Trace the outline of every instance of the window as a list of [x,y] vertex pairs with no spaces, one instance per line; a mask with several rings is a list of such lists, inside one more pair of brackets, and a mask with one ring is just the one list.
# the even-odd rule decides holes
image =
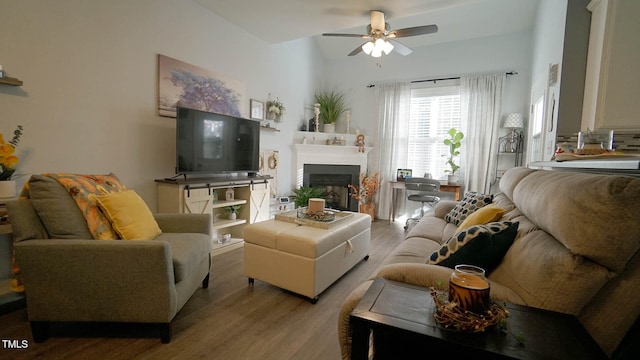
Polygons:
[[449,129],[454,127],[460,130],[461,125],[459,85],[412,89],[411,94],[409,129],[408,158],[407,167],[413,170],[413,175],[422,177],[427,172],[435,179],[443,179],[447,177],[445,171],[448,167],[445,158],[448,154],[448,149],[443,143]]

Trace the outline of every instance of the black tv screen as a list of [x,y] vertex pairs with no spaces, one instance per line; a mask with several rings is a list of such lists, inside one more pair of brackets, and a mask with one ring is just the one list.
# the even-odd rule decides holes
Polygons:
[[257,172],[259,168],[259,153],[260,129],[258,121],[226,115],[178,107],[177,111],[176,146],[176,174],[210,174],[234,172]]

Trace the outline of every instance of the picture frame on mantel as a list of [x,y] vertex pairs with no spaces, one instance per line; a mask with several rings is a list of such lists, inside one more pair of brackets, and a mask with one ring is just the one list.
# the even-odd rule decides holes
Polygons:
[[265,103],[262,101],[257,100],[253,99],[250,99],[250,118],[253,119],[260,120],[264,120],[265,114]]

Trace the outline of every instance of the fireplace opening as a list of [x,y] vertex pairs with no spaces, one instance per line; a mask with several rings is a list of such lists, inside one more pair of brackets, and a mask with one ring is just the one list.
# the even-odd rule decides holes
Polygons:
[[303,185],[306,186],[320,188],[326,192],[324,196],[326,207],[339,210],[353,211],[357,213],[358,209],[357,200],[351,197],[348,185],[359,186],[360,165],[341,165],[319,164],[305,164],[303,168]]

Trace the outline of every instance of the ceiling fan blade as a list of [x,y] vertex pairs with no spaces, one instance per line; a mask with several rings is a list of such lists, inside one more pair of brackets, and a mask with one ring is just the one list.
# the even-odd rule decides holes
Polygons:
[[408,37],[412,36],[436,33],[438,29],[437,25],[426,25],[424,26],[420,26],[401,29],[391,31],[387,36],[393,38]]
[[354,56],[362,52],[363,51],[362,46],[367,43],[366,42],[356,48],[351,52],[347,55],[350,56]]
[[378,30],[384,32],[385,30],[385,20],[384,13],[380,11],[372,10],[370,13],[371,18],[371,22],[370,24],[372,29],[374,30]]
[[386,39],[394,45],[394,50],[398,52],[400,54],[404,56],[406,56],[412,53],[412,49],[410,48],[398,41],[393,39]]
[[369,35],[351,34],[332,33],[324,33],[321,35],[326,36],[345,37],[352,37],[365,38],[369,37]]

